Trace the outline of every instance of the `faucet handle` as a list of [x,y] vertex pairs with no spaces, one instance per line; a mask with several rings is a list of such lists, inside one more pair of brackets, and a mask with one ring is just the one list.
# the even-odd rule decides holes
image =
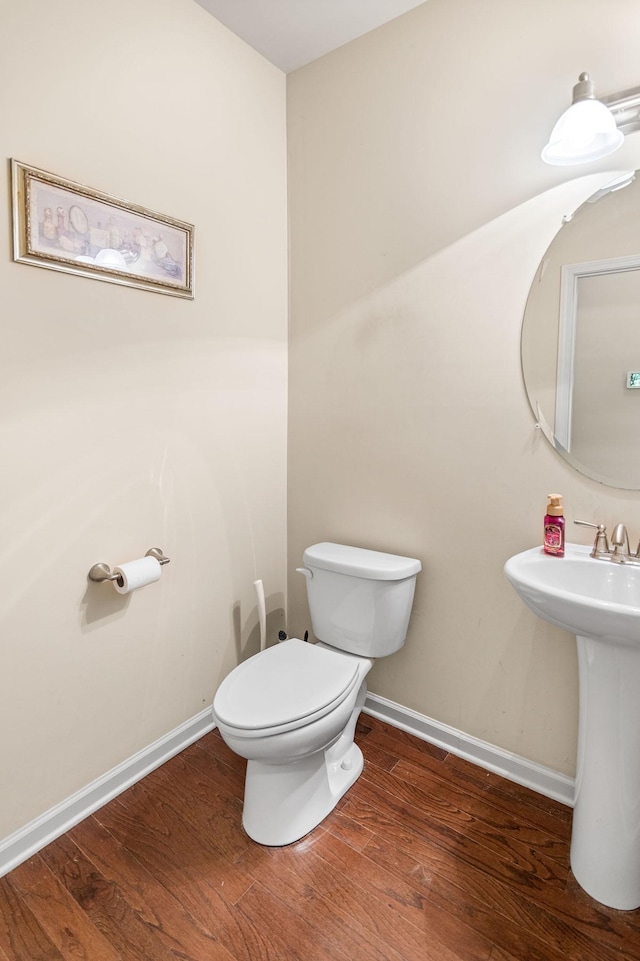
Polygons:
[[611,539],[611,543],[614,549],[613,554],[617,556],[630,556],[630,547],[628,533],[624,524],[618,523],[614,529]]
[[605,524],[596,524],[580,520],[574,520],[574,524],[591,528],[596,529],[597,532],[591,554],[592,557],[599,557],[610,554],[610,550],[606,530]]

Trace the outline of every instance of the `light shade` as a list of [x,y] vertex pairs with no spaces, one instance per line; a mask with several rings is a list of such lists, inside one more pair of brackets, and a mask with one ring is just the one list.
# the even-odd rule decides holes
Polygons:
[[573,165],[597,160],[608,155],[620,147],[624,139],[623,133],[618,129],[613,115],[606,105],[595,99],[583,99],[572,104],[562,115],[553,128],[549,142],[542,151],[542,159],[549,164],[558,165]]
[[95,258],[95,263],[99,266],[114,269],[126,269],[126,263],[123,256],[118,250],[110,248],[102,248],[97,254]]

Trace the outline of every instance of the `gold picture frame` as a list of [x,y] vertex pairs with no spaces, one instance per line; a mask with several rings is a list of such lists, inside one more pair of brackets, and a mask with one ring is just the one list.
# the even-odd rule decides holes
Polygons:
[[31,166],[12,160],[13,232],[15,261],[99,280],[190,299],[194,298],[193,254],[194,226]]

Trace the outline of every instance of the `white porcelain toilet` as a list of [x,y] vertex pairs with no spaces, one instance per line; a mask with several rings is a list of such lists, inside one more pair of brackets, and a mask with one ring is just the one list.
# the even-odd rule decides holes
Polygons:
[[365,677],[376,658],[392,654],[404,644],[414,596],[416,576],[421,569],[420,560],[330,543],[319,543],[303,552],[304,568],[298,569],[305,576],[312,628],[319,643],[313,644],[293,638],[262,651],[236,667],[220,685],[213,702],[214,719],[225,742],[235,752],[248,760],[242,823],[248,835],[261,844],[279,846],[298,840],[319,824],[330,812],[364,769],[362,753],[354,741],[355,724],[366,699]]

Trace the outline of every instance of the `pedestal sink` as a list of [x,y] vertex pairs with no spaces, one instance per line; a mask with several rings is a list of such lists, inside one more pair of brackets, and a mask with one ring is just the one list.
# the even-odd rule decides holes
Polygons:
[[589,895],[607,906],[628,910],[640,907],[640,566],[591,558],[589,547],[568,544],[563,558],[545,555],[539,547],[511,557],[504,566],[505,575],[526,605],[538,616],[576,635],[579,667],[579,723],[576,786],[571,845],[571,867],[578,882]]

